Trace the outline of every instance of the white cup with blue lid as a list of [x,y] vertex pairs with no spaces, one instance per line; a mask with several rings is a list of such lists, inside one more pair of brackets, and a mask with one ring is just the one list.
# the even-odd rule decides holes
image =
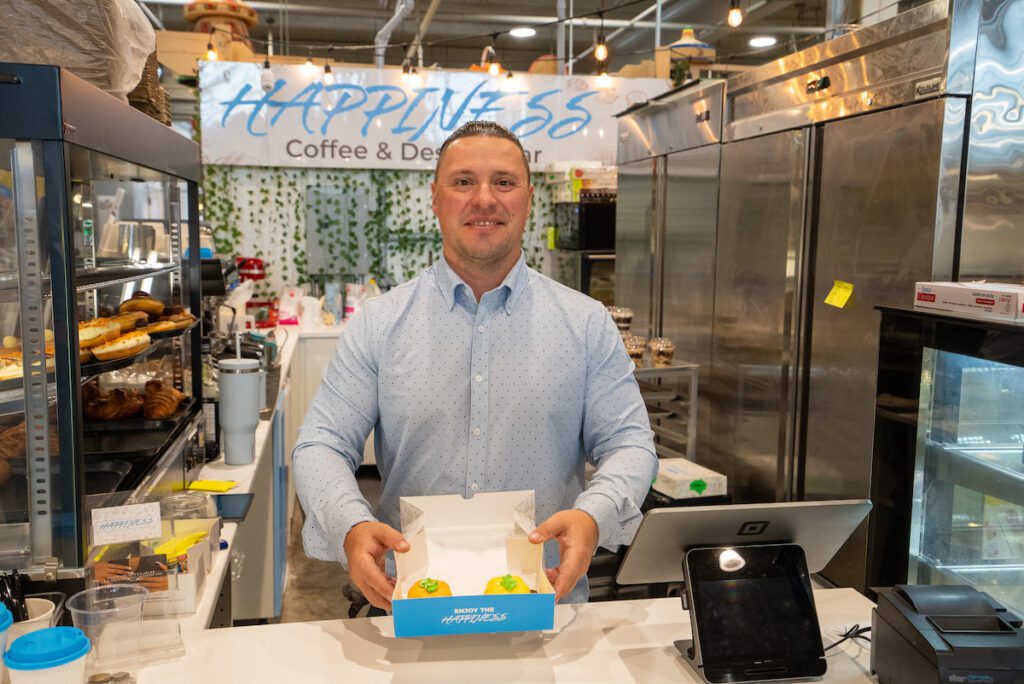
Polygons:
[[86,659],[91,647],[89,640],[79,628],[59,626],[36,631],[16,638],[3,657],[12,684],[79,684],[85,679]]

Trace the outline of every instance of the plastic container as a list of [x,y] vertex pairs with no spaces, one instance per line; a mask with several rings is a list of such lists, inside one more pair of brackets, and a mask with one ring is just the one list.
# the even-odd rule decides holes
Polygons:
[[140,585],[121,584],[90,588],[76,594],[67,600],[67,608],[71,613],[73,622],[89,639],[94,647],[88,663],[89,672],[99,671],[134,670],[138,666],[140,650],[140,636],[144,604],[149,592]]
[[87,657],[91,650],[90,642],[82,630],[74,627],[49,627],[22,636],[15,640],[3,658],[12,684],[81,684],[85,678]]
[[183,491],[170,494],[160,499],[161,518],[177,520],[213,518],[217,517],[216,506],[211,496],[203,492],[195,491]]

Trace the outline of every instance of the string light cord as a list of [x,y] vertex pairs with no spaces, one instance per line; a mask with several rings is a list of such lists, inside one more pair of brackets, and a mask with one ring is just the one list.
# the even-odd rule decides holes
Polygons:
[[[524,25],[535,29],[556,26],[563,23],[598,16],[606,13],[640,4],[649,4],[651,0],[624,0],[624,2],[599,10],[576,14],[564,18],[538,24]],[[304,49],[308,51],[328,49],[340,51],[353,51],[376,50],[379,46],[371,44],[340,45],[336,44],[312,43],[292,43],[291,47],[299,52]],[[433,47],[462,41],[477,40],[507,33],[512,29],[497,32],[491,31],[475,35],[440,38],[428,41],[421,41],[419,44],[425,47]],[[401,48],[406,50],[414,43],[407,41],[402,43],[389,43],[383,47],[386,49]],[[250,36],[248,40],[252,43],[261,46],[267,45],[268,41]],[[213,27],[210,33],[217,31],[232,35],[229,30],[218,27]]]

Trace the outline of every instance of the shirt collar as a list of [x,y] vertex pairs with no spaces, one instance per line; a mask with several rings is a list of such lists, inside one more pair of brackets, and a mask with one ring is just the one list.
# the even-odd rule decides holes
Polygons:
[[[525,254],[521,251],[518,260],[503,280],[496,290],[505,289],[506,293],[504,307],[507,314],[511,315],[515,305],[525,290],[529,279],[529,270],[525,262]],[[473,298],[472,290],[450,266],[442,254],[435,266],[435,278],[448,311],[453,310],[456,300],[456,291],[459,286],[464,286],[468,295]]]

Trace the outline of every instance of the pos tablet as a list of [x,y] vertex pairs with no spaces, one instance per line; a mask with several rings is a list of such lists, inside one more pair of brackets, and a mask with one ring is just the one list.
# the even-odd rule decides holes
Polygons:
[[688,551],[684,558],[685,589],[692,612],[693,642],[677,642],[688,658],[697,663],[707,682],[745,682],[823,676],[826,671],[822,641],[803,550],[794,544],[768,544],[732,548],[699,548]]

